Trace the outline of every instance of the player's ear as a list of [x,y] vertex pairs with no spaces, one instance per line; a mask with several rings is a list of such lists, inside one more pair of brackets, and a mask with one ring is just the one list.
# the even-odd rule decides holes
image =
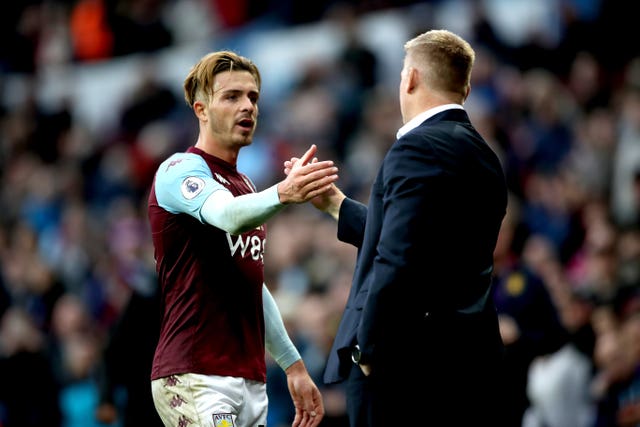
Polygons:
[[194,102],[193,106],[193,110],[198,119],[202,121],[207,121],[208,119],[208,112],[206,106],[202,101],[198,100]]

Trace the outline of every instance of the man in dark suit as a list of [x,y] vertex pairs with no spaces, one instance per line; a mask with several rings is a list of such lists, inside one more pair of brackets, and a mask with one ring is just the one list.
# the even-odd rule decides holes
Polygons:
[[[499,425],[499,384],[503,345],[499,332],[496,311],[490,295],[494,248],[507,204],[507,189],[499,159],[475,129],[462,106],[470,91],[470,76],[475,57],[474,50],[465,40],[447,30],[433,30],[420,35],[406,43],[399,93],[403,125],[385,158],[373,185],[368,206],[346,197],[337,187],[312,201],[315,206],[338,220],[338,238],[359,248],[350,295],[327,364],[324,378],[327,384],[346,380],[347,409],[351,427],[404,425],[419,426],[442,425],[446,426]],[[286,171],[299,159],[284,163]]]

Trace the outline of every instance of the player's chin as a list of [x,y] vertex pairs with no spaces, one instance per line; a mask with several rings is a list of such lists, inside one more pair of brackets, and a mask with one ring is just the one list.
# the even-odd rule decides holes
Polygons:
[[235,140],[238,145],[243,146],[247,146],[251,144],[253,140],[253,132],[246,134],[240,134],[235,137]]

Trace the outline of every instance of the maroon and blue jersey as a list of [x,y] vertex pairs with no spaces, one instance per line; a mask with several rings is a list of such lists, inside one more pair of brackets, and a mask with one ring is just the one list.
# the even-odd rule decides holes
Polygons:
[[185,153],[174,154],[159,166],[149,195],[148,212],[155,251],[156,268],[160,283],[163,303],[160,336],[155,352],[151,376],[152,380],[174,374],[189,373],[240,377],[265,382],[266,376],[264,337],[265,333],[262,299],[262,287],[264,280],[264,265],[263,260],[266,232],[264,225],[238,235],[233,235],[205,222],[199,213],[205,200],[215,191],[226,189],[235,196],[255,192],[255,187],[248,177],[238,172],[235,166],[191,146]]

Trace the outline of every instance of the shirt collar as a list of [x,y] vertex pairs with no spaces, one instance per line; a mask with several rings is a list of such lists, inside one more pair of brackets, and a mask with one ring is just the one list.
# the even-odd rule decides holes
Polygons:
[[444,104],[424,111],[416,116],[408,122],[403,125],[397,132],[396,138],[399,139],[406,134],[415,128],[423,122],[436,114],[446,110],[453,109],[463,109],[462,105],[456,104]]

